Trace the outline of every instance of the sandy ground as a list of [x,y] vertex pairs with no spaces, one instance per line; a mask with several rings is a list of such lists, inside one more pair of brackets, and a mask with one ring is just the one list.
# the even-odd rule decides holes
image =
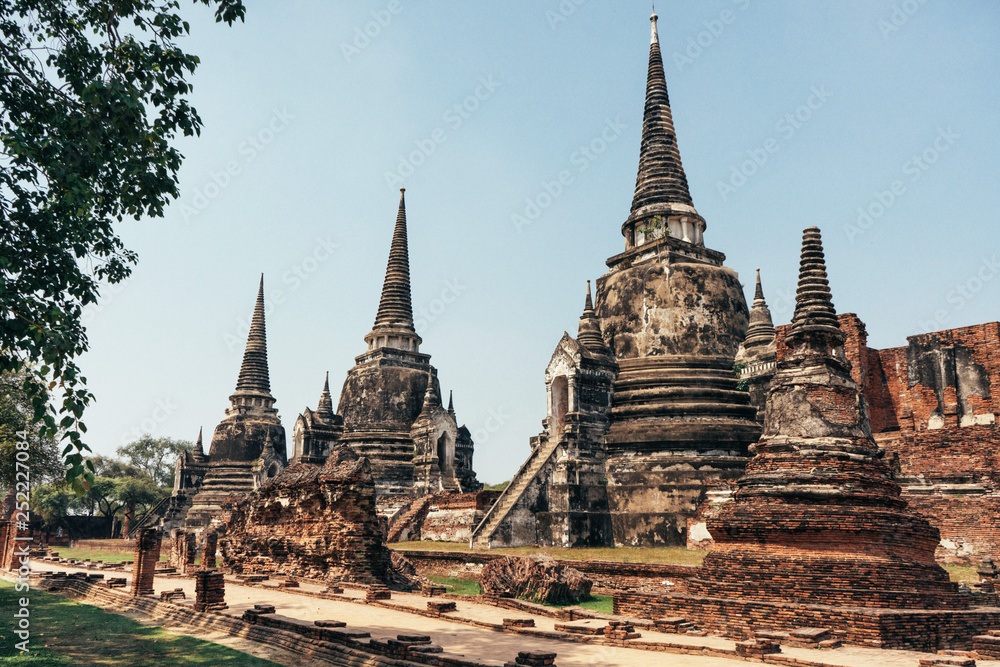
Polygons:
[[[279,614],[306,620],[333,619],[345,622],[349,627],[368,631],[375,637],[394,636],[401,633],[427,634],[447,651],[473,658],[513,661],[518,651],[531,650],[558,653],[558,667],[611,666],[745,667],[748,663],[741,660],[654,652],[626,648],[594,646],[499,632],[438,618],[431,618],[396,610],[344,601],[313,598],[276,589],[236,585],[227,579],[226,590],[227,614],[237,617],[256,603],[274,604]],[[926,653],[870,649],[848,646],[833,650],[782,648],[783,655],[839,667],[914,667]],[[172,629],[176,632],[215,642],[286,665],[317,665],[325,663],[308,660],[298,655],[219,633],[198,633]],[[504,618],[534,618],[536,627],[543,630],[554,630],[555,619],[458,600],[458,616],[497,623]],[[641,630],[642,640],[689,644],[693,647],[734,648],[734,642],[720,637],[694,637]],[[156,577],[155,592],[182,588],[190,602],[194,596],[194,579]],[[425,610],[428,598],[413,594],[393,593],[391,603]],[[33,570],[74,570],[69,566],[33,562]],[[1000,667],[1000,661],[980,661],[979,667]],[[302,583],[302,590],[320,590],[318,586]],[[349,596],[363,597],[362,592],[346,589]],[[108,572],[105,576],[122,576],[122,573]]]

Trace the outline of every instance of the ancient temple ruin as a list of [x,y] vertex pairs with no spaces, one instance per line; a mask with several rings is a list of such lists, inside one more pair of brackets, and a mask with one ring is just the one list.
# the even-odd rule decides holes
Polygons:
[[419,351],[422,340],[415,330],[411,303],[405,192],[401,189],[399,205],[380,302],[372,330],[365,336],[366,352],[355,358],[356,365],[348,371],[340,396],[338,411],[343,423],[341,442],[370,460],[382,513],[390,514],[414,497],[442,491],[477,491],[480,487],[472,467],[473,443],[467,427],[458,425],[453,406],[443,407],[436,369],[430,364],[430,355]]
[[[546,373],[549,408],[542,435],[532,439],[532,454],[474,535],[474,543],[483,546],[522,544],[653,546],[686,544],[687,522],[708,490],[740,477],[749,445],[761,434],[748,393],[738,387],[733,371],[734,357],[747,331],[748,311],[737,273],[723,265],[726,256],[704,245],[706,223],[693,206],[677,145],[654,16],[652,26],[641,148],[634,197],[629,216],[621,227],[626,250],[607,259],[608,273],[598,279],[594,307],[587,315],[589,344],[579,335],[576,342],[564,336]],[[557,528],[552,517],[563,516]]]
[[[348,373],[341,393],[338,412],[334,411],[327,373],[316,409],[305,408],[293,426],[291,463],[322,465],[338,445],[346,445],[370,461],[381,513],[389,518],[415,499],[438,493],[469,493],[482,489],[473,469],[474,444],[468,429],[457,422],[452,396],[446,409],[443,404],[436,370],[430,363],[430,355],[420,352],[421,337],[415,331],[412,313],[405,201],[402,189],[381,299],[372,331],[364,338],[368,348]],[[174,490],[160,524],[166,529],[181,527],[199,530],[220,519],[222,501],[229,495],[249,492],[279,473],[286,466],[285,437],[270,391],[266,344],[262,277],[239,378],[225,419],[216,428],[208,454],[204,453],[200,433],[195,451],[182,453],[176,464]]]
[[733,498],[707,524],[716,543],[683,593],[627,594],[616,600],[616,613],[654,613],[683,616],[705,627],[733,634],[749,630],[790,630],[800,627],[833,627],[852,643],[898,648],[940,649],[963,645],[970,637],[1000,621],[1000,609],[969,610],[969,600],[933,558],[940,535],[927,519],[909,509],[880,448],[872,437],[866,403],[851,376],[851,366],[844,352],[845,339],[832,304],[819,229],[807,228],[804,234],[795,312],[786,340],[787,353],[778,363],[767,395],[763,435],[751,449],[753,456]]
[[232,493],[246,493],[259,486],[265,480],[278,474],[286,464],[285,432],[274,405],[276,399],[271,395],[266,343],[263,275],[260,282],[246,347],[235,391],[229,398],[230,404],[225,417],[215,429],[208,454],[204,455],[200,432],[195,452],[185,452],[179,457],[175,470],[175,483],[169,506],[161,522],[164,528],[183,526],[201,530],[219,517],[223,500]]

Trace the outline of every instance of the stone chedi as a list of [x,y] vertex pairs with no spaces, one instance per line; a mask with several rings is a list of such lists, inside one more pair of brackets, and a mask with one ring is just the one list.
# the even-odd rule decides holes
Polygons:
[[334,449],[323,464],[295,463],[264,483],[255,494],[229,499],[226,506],[225,535],[219,542],[224,567],[246,574],[276,572],[283,575],[367,583],[382,583],[390,566],[390,553],[383,543],[375,506],[375,485],[369,461],[348,448],[341,446]]
[[[246,348],[235,391],[229,398],[230,404],[225,417],[215,429],[206,462],[200,452],[192,455],[189,465],[186,458],[179,462],[175,477],[175,494],[193,495],[181,522],[177,514],[165,517],[164,525],[181,523],[190,528],[201,529],[219,518],[222,500],[232,493],[246,493],[259,486],[263,480],[275,476],[286,464],[285,431],[280,421],[270,389],[266,343],[263,282],[262,276],[254,309]],[[198,474],[204,474],[198,483]]]
[[442,408],[440,387],[429,355],[419,351],[421,340],[414,327],[411,299],[405,201],[402,189],[381,298],[373,328],[365,337],[368,350],[356,358],[356,365],[349,370],[341,392],[338,411],[343,420],[343,433],[339,440],[370,460],[381,507],[390,512],[407,498],[443,490],[474,491],[480,488],[472,468],[472,442],[467,429],[458,426],[453,411]]
[[968,603],[933,557],[940,536],[924,517],[906,510],[901,491],[872,436],[865,404],[852,377],[843,349],[844,340],[830,296],[819,229],[809,227],[804,234],[795,312],[787,342],[790,353],[780,362],[771,383],[762,436],[731,503],[708,523],[715,543],[690,591],[708,596],[886,608],[964,608]]
[[621,227],[627,250],[606,260],[610,271],[598,280],[595,308],[618,368],[606,441],[608,490],[615,545],[656,545],[685,544],[686,519],[696,507],[707,485],[737,478],[742,472],[748,447],[761,434],[747,392],[739,390],[733,372],[734,356],[747,331],[748,311],[737,273],[723,265],[725,255],[704,246],[706,223],[693,206],[679,152],[665,80],[654,13],[639,166],[631,212]]
[[654,15],[652,23],[640,157],[632,208],[621,229],[627,249],[607,260],[609,271],[597,281],[596,300],[587,306],[577,340],[564,336],[546,371],[549,409],[542,435],[533,439],[531,456],[473,536],[482,547],[527,544],[647,546],[685,545],[687,522],[712,487],[722,487],[742,474],[748,447],[761,433],[748,392],[739,388],[733,372],[735,354],[747,331],[748,311],[737,273],[723,265],[725,255],[704,246],[705,221],[694,208],[678,150]]
[[707,521],[715,543],[696,576],[686,581],[686,592],[655,595],[628,593],[616,597],[616,614],[681,615],[702,627],[734,634],[761,629],[785,631],[806,627],[836,629],[848,642],[895,648],[971,648],[971,638],[1000,621],[1000,609],[969,609],[969,600],[933,558],[940,534],[924,517],[908,509],[881,449],[872,437],[866,405],[853,378],[844,350],[845,336],[832,305],[819,229],[807,228],[804,235],[795,310],[786,341],[787,353],[779,362],[770,385],[762,435],[732,500]]

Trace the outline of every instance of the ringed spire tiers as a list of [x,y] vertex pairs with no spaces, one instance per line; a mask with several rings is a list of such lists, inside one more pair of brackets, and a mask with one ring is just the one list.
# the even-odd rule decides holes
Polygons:
[[243,359],[234,394],[230,398],[233,411],[239,406],[259,406],[270,409],[276,401],[270,393],[269,373],[267,356],[264,294],[263,290],[264,278],[262,273]]
[[365,338],[370,350],[385,347],[418,353],[421,339],[415,332],[411,299],[405,202],[405,188],[400,188],[400,200],[379,307],[372,330]]
[[703,245],[702,236],[706,222],[695,210],[680,156],[665,77],[657,30],[657,16],[654,12],[651,16],[651,37],[640,156],[634,195],[629,217],[622,229],[630,247],[643,244],[664,234],[697,245]]

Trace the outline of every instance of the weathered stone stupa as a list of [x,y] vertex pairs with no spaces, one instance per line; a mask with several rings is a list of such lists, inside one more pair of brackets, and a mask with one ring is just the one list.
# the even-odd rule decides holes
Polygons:
[[[264,294],[262,275],[252,319],[246,348],[235,391],[230,397],[230,406],[226,411],[226,416],[215,429],[208,454],[207,464],[197,461],[206,470],[197,487],[181,490],[194,495],[182,523],[189,528],[202,528],[221,515],[221,503],[229,494],[249,492],[265,479],[275,476],[286,464],[285,432],[274,406],[275,400],[270,391],[266,343]],[[183,469],[177,474],[183,482],[185,475]]]
[[804,234],[795,312],[787,342],[790,354],[778,365],[768,397],[763,437],[752,448],[754,455],[738,485],[734,500],[708,525],[716,541],[691,592],[720,597],[890,608],[965,608],[968,604],[933,557],[940,535],[923,517],[907,511],[898,486],[871,434],[867,412],[843,352],[844,339],[830,296],[819,229],[809,227]]
[[748,393],[737,386],[733,359],[747,331],[748,311],[737,273],[723,265],[725,255],[704,246],[705,221],[694,208],[677,146],[654,15],[652,25],[639,167],[631,211],[622,228],[627,250],[606,260],[610,271],[598,279],[595,303],[588,297],[576,340],[565,333],[545,371],[548,405],[543,433],[531,439],[532,454],[473,534],[473,544],[496,547],[538,543],[568,546],[678,546],[687,544],[687,524],[711,489],[724,496],[727,484],[742,475],[748,447],[761,434]]
[[619,367],[606,437],[608,491],[615,545],[684,545],[687,516],[692,514],[708,485],[737,478],[742,472],[748,447],[761,434],[747,392],[739,390],[733,372],[734,356],[747,331],[748,311],[737,273],[723,265],[726,256],[705,246],[703,236],[707,224],[694,207],[679,153],[653,14],[640,159],[631,213],[621,227],[627,249],[607,260],[609,271],[597,281],[596,310],[607,342]]
[[805,229],[795,310],[787,342],[788,354],[778,364],[768,396],[763,432],[733,499],[707,522],[715,543],[695,578],[688,580],[686,593],[660,595],[651,606],[642,607],[643,595],[626,595],[616,602],[616,614],[636,611],[684,616],[704,627],[734,633],[757,629],[790,630],[800,627],[835,628],[850,642],[898,648],[945,648],[958,645],[1000,618],[1000,610],[967,611],[970,602],[933,558],[940,534],[925,518],[909,510],[872,434],[865,405],[844,354],[844,339],[831,299],[819,229]]
[[472,443],[467,431],[458,426],[453,412],[442,407],[439,383],[429,355],[418,351],[422,341],[414,327],[411,299],[405,199],[402,188],[380,303],[372,330],[365,337],[367,352],[355,358],[356,364],[348,373],[341,391],[338,413],[343,418],[343,434],[340,441],[370,461],[382,512],[389,513],[407,498],[445,490],[477,491],[481,487],[472,468]]

